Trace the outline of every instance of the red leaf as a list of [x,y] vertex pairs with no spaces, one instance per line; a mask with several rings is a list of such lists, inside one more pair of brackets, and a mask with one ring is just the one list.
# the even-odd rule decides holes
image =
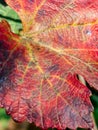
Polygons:
[[76,75],[78,74],[83,76],[91,86],[98,90],[98,0],[93,1],[91,0],[77,0],[73,1],[67,0],[60,0],[58,3],[58,0],[35,0],[37,1],[29,0],[6,0],[9,5],[18,13],[22,21],[23,25],[23,33],[19,36],[12,33],[9,26],[7,22],[3,21],[0,24],[0,67],[1,65],[0,74],[0,97],[1,107],[5,108],[8,114],[11,114],[13,119],[20,122],[27,120],[30,122],[34,122],[36,125],[46,129],[50,127],[55,127],[59,129],[64,129],[67,127],[71,129],[76,129],[77,127],[86,128],[92,128],[93,124],[92,119],[90,115],[93,110],[89,97],[90,97],[90,90],[78,80]]

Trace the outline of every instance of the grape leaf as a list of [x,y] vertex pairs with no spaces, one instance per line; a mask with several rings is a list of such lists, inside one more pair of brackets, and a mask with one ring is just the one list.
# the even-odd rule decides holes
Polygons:
[[9,6],[10,6],[17,12],[20,17],[22,21],[23,27],[23,32],[19,35],[12,33],[9,24],[3,20],[0,24],[0,90],[0,106],[5,108],[8,114],[10,114],[15,121],[21,122],[25,120],[32,122],[44,129],[46,129],[50,127],[60,129],[66,129],[67,127],[71,129],[76,129],[77,127],[86,128],[93,128],[93,122],[91,116],[91,112],[93,111],[93,107],[90,101],[91,91],[77,79],[77,74],[82,75],[89,84],[93,87],[98,90],[98,0],[93,1],[91,0],[74,0],[32,0],[6,0]]

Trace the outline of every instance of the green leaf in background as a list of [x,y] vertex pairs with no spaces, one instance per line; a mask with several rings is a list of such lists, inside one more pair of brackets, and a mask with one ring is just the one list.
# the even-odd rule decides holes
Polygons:
[[1,4],[0,5],[0,22],[2,19],[6,19],[11,26],[12,31],[15,33],[19,33],[20,30],[22,30],[22,25],[18,15],[17,15],[15,11],[12,10],[9,6],[5,6]]
[[91,98],[92,104],[93,102],[94,110],[94,117],[96,122],[97,128],[98,126],[98,91],[95,95],[94,93],[93,96]]
[[2,130],[6,128],[7,128],[8,124],[8,120],[10,119],[10,116],[7,115],[4,109],[0,109],[0,130]]

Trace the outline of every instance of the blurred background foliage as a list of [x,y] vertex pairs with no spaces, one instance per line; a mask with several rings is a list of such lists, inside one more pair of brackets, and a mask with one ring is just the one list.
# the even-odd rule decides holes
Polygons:
[[[6,4],[4,1],[5,0],[0,0],[0,22],[3,19],[7,20],[8,22],[11,26],[12,31],[15,33],[19,34],[19,33],[22,29],[22,25],[18,15],[17,15],[15,11],[14,11],[8,6]],[[16,123],[10,118],[11,117],[7,115],[4,109],[0,109],[0,130],[40,130],[40,128],[37,128],[34,124],[30,124],[26,122],[25,122],[21,124]],[[91,98],[91,101],[94,107],[94,113],[93,111],[94,119],[97,127],[98,129],[98,92],[94,91],[96,90],[91,89],[91,90],[93,94]],[[83,129],[77,129],[80,130],[85,130]],[[51,128],[48,130],[52,130]],[[55,130],[57,129],[52,129]]]
[[8,6],[7,6],[3,0],[0,0],[0,20],[5,19],[6,19],[11,26],[12,31],[15,33],[20,33],[18,32],[22,29],[22,25],[18,15],[17,15],[15,11],[14,11]]

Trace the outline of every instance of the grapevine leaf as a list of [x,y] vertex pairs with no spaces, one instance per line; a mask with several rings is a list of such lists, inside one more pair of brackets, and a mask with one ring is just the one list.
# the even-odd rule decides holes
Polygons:
[[11,114],[12,118],[17,121],[21,122],[27,120],[30,122],[34,122],[36,125],[46,129],[50,127],[54,128],[63,129],[67,128],[74,129],[78,127],[85,128],[93,128],[93,122],[91,117],[91,113],[93,109],[90,99],[91,93],[89,89],[78,80],[77,74],[82,75],[89,84],[93,87],[98,90],[98,1],[78,0],[73,1],[71,0],[35,0],[6,0],[9,6],[10,6],[17,12],[21,19],[23,24],[23,31],[20,36],[12,33],[9,25],[5,20],[0,23],[0,85],[0,106],[5,108],[8,114]]

